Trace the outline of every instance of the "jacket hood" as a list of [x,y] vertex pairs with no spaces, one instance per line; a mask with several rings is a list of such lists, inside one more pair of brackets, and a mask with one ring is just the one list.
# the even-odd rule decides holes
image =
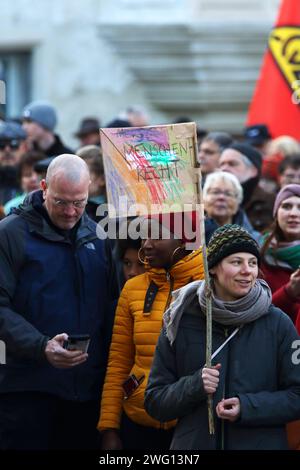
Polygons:
[[31,224],[37,228],[41,228],[43,225],[43,219],[41,215],[35,208],[37,206],[42,206],[43,203],[42,192],[41,190],[37,190],[28,194],[21,205],[12,209],[11,213],[18,215],[27,220]]

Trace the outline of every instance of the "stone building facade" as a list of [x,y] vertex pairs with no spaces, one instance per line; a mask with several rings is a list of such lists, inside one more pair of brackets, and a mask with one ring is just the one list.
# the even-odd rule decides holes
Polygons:
[[198,122],[201,127],[211,130],[219,129],[240,132],[243,127],[248,106],[259,71],[269,32],[276,17],[280,0],[152,0],[16,0],[12,2],[3,0],[1,5],[0,34],[0,78],[6,82],[6,105],[4,109],[7,117],[18,115],[24,104],[32,99],[45,99],[53,103],[59,111],[59,130],[64,136],[67,142],[72,143],[72,134],[83,116],[90,115],[99,117],[103,125],[130,104],[143,105],[150,112],[151,124],[171,122],[177,115],[186,115]]

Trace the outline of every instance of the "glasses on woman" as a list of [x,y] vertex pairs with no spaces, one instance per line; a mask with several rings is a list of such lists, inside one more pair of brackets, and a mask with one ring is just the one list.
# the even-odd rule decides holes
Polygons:
[[222,195],[228,198],[236,198],[237,196],[237,195],[234,191],[226,190],[216,189],[218,188],[214,189],[210,189],[207,191],[209,195],[211,195],[215,197]]

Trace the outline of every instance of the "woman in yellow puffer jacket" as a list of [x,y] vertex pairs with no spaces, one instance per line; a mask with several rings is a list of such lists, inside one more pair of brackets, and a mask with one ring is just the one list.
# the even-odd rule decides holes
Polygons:
[[169,239],[155,239],[147,238],[142,243],[142,255],[146,261],[146,272],[127,281],[121,293],[116,313],[108,365],[102,397],[101,408],[101,413],[97,429],[102,433],[102,449],[108,450],[119,449],[169,449],[175,422],[162,423],[155,420],[149,416],[144,407],[144,393],[148,379],[156,345],[162,326],[162,317],[171,300],[171,292],[195,280],[203,279],[204,275],[201,250],[186,251],[183,237],[177,239],[173,233],[174,218],[170,213]]

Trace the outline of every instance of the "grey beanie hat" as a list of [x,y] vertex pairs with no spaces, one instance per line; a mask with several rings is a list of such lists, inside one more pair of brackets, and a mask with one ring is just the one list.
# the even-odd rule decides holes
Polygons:
[[57,121],[57,116],[54,107],[47,103],[43,102],[36,101],[31,103],[30,103],[24,108],[22,116],[24,120],[32,121],[37,123],[49,131],[53,131],[56,125]]

